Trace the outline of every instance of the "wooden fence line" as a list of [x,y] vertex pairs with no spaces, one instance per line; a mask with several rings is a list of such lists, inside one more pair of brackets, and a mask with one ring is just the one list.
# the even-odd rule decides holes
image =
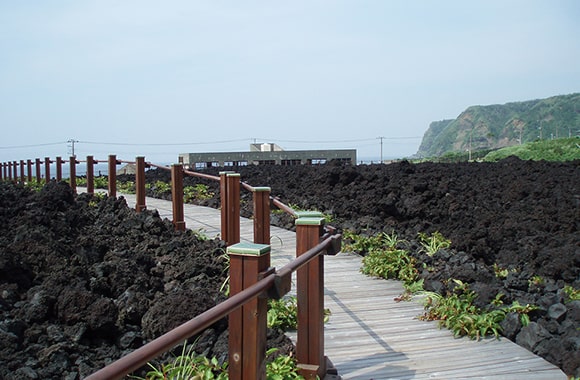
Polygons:
[[[323,253],[334,254],[340,252],[340,237],[332,227],[325,228],[322,214],[306,213],[301,215],[271,196],[269,187],[254,187],[242,182],[238,173],[230,172],[221,172],[219,177],[185,170],[181,164],[174,164],[170,168],[146,162],[144,157],[140,156],[133,162],[118,160],[115,155],[108,155],[108,196],[116,197],[116,166],[121,163],[135,164],[136,204],[135,209],[137,213],[146,210],[145,168],[150,167],[171,170],[173,223],[176,230],[186,230],[183,208],[183,175],[193,176],[219,181],[221,205],[221,237],[226,243],[230,257],[230,298],[226,301],[100,370],[86,379],[120,379],[228,314],[230,323],[229,360],[229,378],[233,380],[243,379],[248,380],[265,379],[266,315],[266,297],[279,298],[290,291],[292,271],[297,271],[297,303],[298,309],[297,360],[300,373],[307,379],[323,378],[326,373],[336,373],[329,361],[324,355],[324,334],[323,329],[324,313],[323,296],[324,286]],[[296,217],[296,259],[277,272],[270,265],[270,201],[276,206]],[[35,159],[36,181],[41,182],[41,165],[45,164],[45,182],[51,181],[50,164],[57,163],[56,180],[62,180],[62,165],[68,162],[70,166],[70,186],[76,193],[76,165],[82,162],[86,163],[87,193],[94,194],[94,165],[99,161],[88,155],[85,161],[79,161],[72,155],[67,162],[58,156],[55,161]],[[240,187],[252,192],[254,212],[254,244],[240,243]],[[0,180],[18,181],[18,168],[20,168],[20,182],[25,182],[24,160],[1,163]],[[32,181],[32,161],[26,160],[27,180]]]

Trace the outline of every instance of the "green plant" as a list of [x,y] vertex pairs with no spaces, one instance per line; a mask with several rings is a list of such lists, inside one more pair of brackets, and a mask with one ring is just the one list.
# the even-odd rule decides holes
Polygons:
[[[489,335],[499,336],[501,329],[500,324],[508,313],[518,313],[523,326],[529,324],[528,313],[538,307],[530,305],[520,305],[516,300],[510,307],[503,307],[490,310],[483,310],[475,306],[473,302],[478,295],[470,289],[468,285],[459,280],[452,280],[456,285],[452,292],[445,296],[432,292],[420,292],[424,297],[425,313],[418,319],[427,320],[438,320],[440,325],[452,331],[455,336],[468,336],[474,340]],[[503,305],[503,294],[499,293],[491,303],[496,306]]]
[[391,234],[384,232],[370,236],[361,235],[349,230],[345,230],[343,233],[344,246],[343,251],[349,251],[364,254],[369,252],[374,249],[381,248],[387,248],[392,249],[396,248],[401,244],[406,242],[398,237],[393,231]]
[[91,207],[97,207],[98,204],[107,197],[106,193],[98,192],[96,193],[94,193],[92,198],[89,202],[88,205]]
[[107,189],[108,187],[108,178],[106,177],[101,176],[99,177],[94,177],[94,187],[96,188],[103,189]]
[[216,358],[209,359],[196,353],[191,346],[186,348],[188,342],[184,342],[181,355],[175,358],[171,361],[163,364],[158,368],[150,363],[147,363],[152,370],[147,373],[145,378],[130,376],[134,379],[147,380],[164,380],[168,379],[177,380],[204,380],[208,379],[223,380],[228,378],[227,363],[219,364]]
[[571,301],[580,300],[580,290],[576,289],[571,286],[568,285],[563,288],[564,293],[567,295],[567,296],[570,302]]
[[383,232],[375,235],[369,236],[358,235],[351,231],[346,230],[342,233],[345,241],[343,247],[343,251],[351,251],[359,253],[366,253],[362,260],[361,272],[367,275],[372,276],[390,279],[398,279],[410,284],[416,280],[418,273],[415,265],[416,261],[413,257],[409,255],[408,251],[398,246],[405,241],[399,239],[395,233],[388,234]]
[[44,187],[45,183],[44,181],[38,182],[35,180],[32,181],[24,183],[26,187],[31,189],[32,190],[37,192],[41,190]]
[[184,187],[184,201],[188,203],[198,200],[196,201],[211,199],[214,195],[214,193],[209,191],[209,187],[204,184],[197,184],[193,186],[188,186]]
[[416,260],[408,254],[406,250],[385,247],[383,248],[372,248],[367,255],[363,257],[362,262],[361,272],[367,275],[389,279],[398,279],[407,283],[412,283],[417,279],[418,272],[415,266]]
[[445,238],[440,232],[436,231],[429,235],[420,232],[418,235],[419,242],[422,248],[421,250],[429,256],[433,256],[439,249],[449,248],[451,244],[450,240]]
[[[280,355],[270,362],[266,363],[267,380],[296,380],[305,379],[298,372],[296,361],[292,356],[286,355]],[[273,348],[267,351],[267,356],[271,355],[279,349]]]
[[503,308],[502,310],[504,314],[511,313],[515,313],[519,314],[521,322],[523,326],[527,326],[530,322],[529,316],[529,312],[533,311],[538,309],[538,307],[534,305],[530,305],[528,304],[524,305],[520,305],[518,301],[514,301],[511,306]]
[[[278,300],[270,299],[268,301],[267,323],[268,327],[280,329],[284,331],[293,330],[297,329],[298,318],[297,299],[294,295],[290,297],[286,297]],[[330,310],[326,308],[324,311],[324,323],[328,321],[331,314]]]
[[135,183],[132,181],[127,181],[125,182],[117,182],[116,187],[117,185],[117,189],[120,193],[133,194],[137,191],[136,190]]
[[498,265],[499,264],[494,263],[493,266],[494,273],[497,278],[505,278],[508,276],[509,272],[510,271],[506,268],[503,268]]
[[268,301],[267,324],[269,328],[278,328],[284,331],[291,330],[295,330],[297,326],[297,301],[296,297],[288,297],[277,300],[271,299]]
[[157,193],[162,194],[171,192],[171,184],[168,183],[163,181],[157,180],[156,182],[152,184],[148,183],[145,185],[146,189],[150,189],[156,192]]
[[403,284],[405,291],[399,296],[394,298],[395,302],[406,301],[410,301],[413,295],[424,291],[424,279],[421,278],[415,281],[409,282]]
[[545,279],[541,276],[537,275],[533,275],[528,281],[529,286],[541,286],[545,284]]
[[198,228],[200,229],[190,230],[191,231],[190,233],[194,235],[198,240],[203,241],[207,241],[211,238],[206,234],[206,231],[202,228]]

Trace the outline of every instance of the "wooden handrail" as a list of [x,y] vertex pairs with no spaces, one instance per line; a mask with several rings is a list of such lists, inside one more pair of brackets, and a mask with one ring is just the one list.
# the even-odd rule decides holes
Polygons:
[[303,267],[321,254],[338,239],[340,239],[340,235],[334,235],[327,238],[317,245],[305,252],[297,259],[284,266],[274,273],[267,275],[253,285],[232,296],[225,301],[206,311],[165,334],[87,377],[86,380],[92,380],[119,379],[147,364],[148,362],[205,329],[259,295],[268,293],[272,297],[280,298],[290,290],[288,286],[292,273]]
[[[176,229],[185,229],[183,218],[183,174],[220,181],[222,236],[228,247],[240,242],[240,187],[254,193],[254,244],[269,246],[269,228],[270,202],[297,219],[296,250],[297,259],[275,272],[268,270],[259,276],[260,280],[236,294],[229,299],[114,363],[91,375],[88,379],[118,378],[140,367],[150,360],[232,312],[253,299],[266,291],[271,298],[280,298],[291,289],[291,273],[297,270],[298,309],[303,310],[299,315],[299,328],[297,336],[297,360],[301,372],[306,378],[324,377],[327,362],[324,356],[323,313],[323,262],[320,253],[336,254],[340,249],[340,235],[333,235],[336,231],[330,227],[323,236],[324,220],[321,215],[298,213],[275,197],[270,197],[270,188],[252,186],[240,180],[239,174],[231,172],[222,172],[219,177],[185,170],[181,165],[174,165],[170,168],[146,162],[144,157],[137,157],[135,161],[121,161],[112,154],[109,158],[109,196],[116,196],[116,165],[120,163],[136,164],[136,212],[145,211],[145,167],[153,167],[172,170],[172,189],[174,224]],[[2,178],[18,181],[18,162],[2,163]],[[70,187],[76,192],[76,166],[79,162],[74,155],[69,158],[70,170]],[[92,173],[93,165],[99,161],[87,156],[87,189],[92,189],[94,179]],[[246,378],[262,378],[255,372],[264,360],[253,357],[254,364]],[[37,181],[40,181],[40,160],[36,159]],[[31,176],[32,160],[27,160],[28,176]],[[21,181],[23,177],[24,161],[20,162]],[[57,157],[57,166],[67,162]],[[232,380],[244,378],[234,373]],[[45,165],[50,166],[50,160],[46,157]],[[252,340],[259,344],[261,337]],[[57,178],[61,168],[57,168]]]

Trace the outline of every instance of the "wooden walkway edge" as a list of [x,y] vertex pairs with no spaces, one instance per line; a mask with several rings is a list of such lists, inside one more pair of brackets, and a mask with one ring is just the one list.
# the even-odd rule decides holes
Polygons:
[[[438,328],[437,323],[420,321],[416,317],[424,311],[422,305],[415,301],[394,302],[394,298],[404,292],[400,282],[370,278],[360,273],[361,258],[356,254],[341,253],[335,256],[325,256],[325,307],[331,310],[330,320],[325,326],[325,353],[335,366],[341,379],[503,379],[550,380],[567,379],[566,375],[557,367],[505,338],[474,341],[467,338],[454,338],[450,331]],[[219,210],[185,204],[185,220],[187,229],[198,230],[210,237],[219,236],[220,216]],[[272,226],[271,231],[272,266],[280,267],[295,257],[295,233]],[[157,209],[161,217],[172,218],[172,207],[170,202],[147,197],[147,209]],[[251,220],[242,218],[241,225],[242,241],[251,241],[253,224]],[[123,195],[130,206],[134,206],[135,200],[133,195]]]

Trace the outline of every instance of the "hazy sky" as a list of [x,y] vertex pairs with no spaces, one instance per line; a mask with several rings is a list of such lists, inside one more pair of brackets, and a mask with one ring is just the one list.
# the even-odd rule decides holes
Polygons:
[[76,140],[75,152],[80,158],[90,154],[101,160],[113,153],[126,160],[142,155],[153,162],[175,162],[179,152],[247,151],[251,142],[274,142],[286,149],[357,149],[359,159],[379,158],[382,136],[384,157],[414,155],[431,121],[457,117],[468,106],[534,99],[580,91],[580,0],[389,1],[385,0],[317,1],[160,1],[138,0],[114,1],[18,1],[0,0],[0,161],[71,155],[67,140]]

